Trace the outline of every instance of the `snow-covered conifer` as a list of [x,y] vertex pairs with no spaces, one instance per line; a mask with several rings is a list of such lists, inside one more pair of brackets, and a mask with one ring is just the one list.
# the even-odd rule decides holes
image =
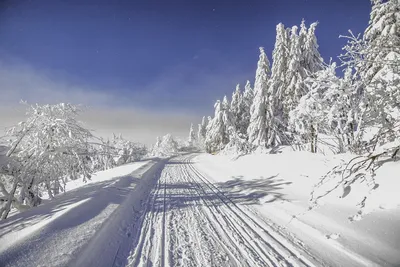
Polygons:
[[229,143],[229,138],[235,131],[232,113],[230,111],[230,104],[226,96],[225,96],[222,102],[218,100],[214,106],[215,108],[215,115],[213,119],[208,123],[207,128],[206,141],[205,143],[207,152],[212,153],[218,152],[223,149],[225,145]]
[[266,96],[268,88],[270,75],[270,64],[263,48],[260,48],[260,53],[259,60],[257,66],[254,88],[254,99],[250,111],[250,121],[249,126],[247,130],[249,143],[255,146],[265,146],[267,138],[267,107]]
[[232,114],[234,121],[234,122],[237,127],[237,123],[239,123],[242,112],[243,114],[242,107],[242,95],[240,90],[240,86],[239,83],[236,87],[236,88],[232,95],[232,99],[230,107],[230,110]]
[[250,81],[247,81],[245,87],[242,97],[242,101],[241,102],[242,106],[241,108],[243,112],[240,118],[238,123],[236,124],[237,130],[237,132],[243,136],[247,139],[248,139],[247,134],[247,130],[249,126],[250,120],[250,114],[251,106],[253,102],[254,98],[254,93],[252,88],[251,87]]
[[193,124],[191,124],[189,133],[188,142],[189,146],[193,146],[196,141],[196,136],[194,131]]

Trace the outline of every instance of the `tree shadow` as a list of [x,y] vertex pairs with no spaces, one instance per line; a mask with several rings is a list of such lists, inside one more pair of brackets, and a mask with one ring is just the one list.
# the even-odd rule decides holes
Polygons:
[[[198,178],[191,180],[188,177],[186,182],[173,182],[160,185],[161,191],[152,191],[154,201],[148,209],[158,211],[165,207],[166,210],[181,209],[198,205],[213,207],[224,205],[238,204],[243,205],[257,205],[267,203],[271,203],[278,200],[287,200],[284,195],[280,190],[285,186],[292,183],[277,178],[278,174],[270,177],[262,177],[255,179],[246,179],[242,176],[235,176],[229,181],[217,183],[211,183],[206,180],[202,180]],[[172,164],[188,164],[186,163],[176,162]]]
[[[7,242],[7,238],[2,240],[3,237],[10,233],[27,229],[26,237],[17,241],[0,254],[0,267],[5,263],[12,263],[26,257],[26,263],[31,258],[36,256],[29,252],[36,250],[34,249],[41,244],[46,244],[59,233],[66,230],[77,227],[93,219],[97,220],[96,216],[100,215],[109,206],[113,204],[118,206],[124,202],[130,194],[135,194],[136,189],[135,184],[145,183],[152,187],[158,179],[157,176],[147,177],[147,181],[143,181],[140,170],[144,167],[140,167],[131,174],[125,176],[115,177],[107,181],[95,183],[80,187],[59,195],[53,200],[23,212],[14,215],[0,222],[0,242]],[[39,223],[47,219],[51,220],[40,228]],[[79,205],[71,207],[71,205],[80,202]],[[65,211],[61,216],[56,213]],[[30,229],[26,228],[33,227]]]

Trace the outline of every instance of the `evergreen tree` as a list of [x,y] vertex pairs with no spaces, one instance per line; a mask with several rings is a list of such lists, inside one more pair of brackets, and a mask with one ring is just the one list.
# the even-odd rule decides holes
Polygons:
[[287,125],[288,116],[290,111],[294,109],[297,105],[300,99],[303,94],[303,78],[306,76],[304,68],[303,69],[301,65],[302,61],[302,56],[301,45],[299,37],[297,33],[298,27],[294,25],[291,30],[290,43],[290,47],[288,65],[286,80],[287,80],[288,84],[284,91],[282,120],[283,125]]
[[235,132],[232,115],[231,115],[229,102],[225,96],[222,103],[218,100],[214,106],[215,108],[215,115],[213,119],[208,123],[207,127],[206,142],[205,140],[206,151],[210,153],[214,153],[219,151],[223,149],[225,145],[229,143],[229,135]]
[[193,124],[191,124],[189,134],[188,140],[189,146],[193,146],[196,140],[195,132],[194,131]]
[[247,81],[245,87],[242,98],[241,105],[242,103],[242,108],[241,108],[243,112],[239,120],[239,123],[237,123],[237,130],[239,134],[240,134],[247,139],[248,139],[247,132],[250,122],[250,114],[251,106],[253,102],[254,98],[254,92],[252,88],[251,87],[250,81]]
[[287,74],[289,55],[289,44],[288,33],[282,23],[277,25],[276,30],[277,35],[275,45],[272,56],[273,60],[271,79],[269,85],[266,101],[267,101],[267,116],[268,125],[267,127],[268,133],[266,146],[273,146],[282,143],[282,136],[284,132],[284,120],[285,120],[283,103],[287,84]]
[[207,126],[208,120],[207,122],[205,116],[203,116],[201,124],[198,124],[197,141],[197,145],[198,143],[199,148],[204,148],[205,139],[206,139]]
[[372,81],[378,72],[387,65],[395,65],[395,58],[398,57],[400,49],[400,4],[399,0],[391,0],[387,1],[377,0],[373,0],[373,5],[370,17],[369,25],[365,31],[364,36],[364,40],[366,40],[368,44],[368,49],[365,54],[365,77],[368,81]]
[[232,100],[230,108],[234,121],[235,125],[238,126],[238,124],[240,121],[240,117],[243,111],[242,110],[242,95],[240,91],[240,86],[239,83],[236,87],[236,88],[232,95]]
[[265,146],[266,141],[267,137],[267,105],[266,96],[269,82],[270,72],[270,64],[266,55],[263,48],[260,48],[260,53],[259,60],[257,66],[254,88],[254,100],[250,110],[250,121],[249,126],[247,131],[250,145],[251,144],[254,146]]
[[324,67],[323,60],[318,50],[319,44],[318,46],[317,39],[315,33],[318,24],[319,23],[315,22],[310,25],[310,26],[308,30],[304,45],[304,50],[303,54],[304,62],[304,69],[308,72],[308,76],[309,75],[318,71],[322,70]]

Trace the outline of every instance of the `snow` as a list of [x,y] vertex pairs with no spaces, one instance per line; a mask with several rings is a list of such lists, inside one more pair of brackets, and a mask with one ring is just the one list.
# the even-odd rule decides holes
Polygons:
[[380,186],[371,195],[367,203],[368,213],[353,221],[348,219],[358,213],[355,205],[364,194],[362,184],[354,184],[345,198],[341,190],[320,202],[318,207],[308,212],[310,192],[319,178],[337,164],[349,159],[351,155],[324,155],[305,152],[294,152],[285,148],[274,154],[252,154],[233,159],[231,155],[216,155],[187,153],[166,159],[153,159],[126,165],[96,174],[87,185],[73,181],[66,185],[69,191],[40,206],[12,216],[0,223],[0,266],[230,266],[393,266],[399,263],[400,229],[396,226],[400,223],[398,184],[394,175],[400,168],[398,162],[384,164],[377,172],[376,179]]
[[137,162],[94,174],[91,180],[84,184],[81,180],[71,181],[66,186],[68,191],[64,194],[58,195],[55,199],[40,206],[12,216],[5,220],[0,222],[0,266],[55,266],[64,265],[69,261],[104,227],[104,223],[109,221],[128,200],[134,190],[145,172],[154,165],[157,161],[148,160]]
[[[400,229],[396,226],[400,221],[399,209],[400,205],[400,197],[398,190],[400,183],[398,177],[394,174],[399,172],[400,166],[398,162],[388,163],[379,168],[375,179],[380,185],[367,199],[364,215],[357,220],[357,209],[356,205],[368,191],[364,184],[355,184],[347,197],[339,198],[344,192],[340,189],[318,203],[321,207],[308,211],[311,190],[321,176],[342,161],[350,159],[352,155],[331,155],[327,156],[305,152],[290,152],[286,150],[280,154],[254,154],[241,157],[233,161],[231,156],[218,155],[214,156],[204,154],[195,159],[195,166],[227,194],[234,195],[239,193],[244,194],[244,199],[251,198],[241,204],[249,205],[252,209],[269,220],[295,236],[302,242],[309,252],[329,266],[371,266],[394,265],[400,262],[398,251],[400,244]],[[354,215],[356,220],[350,220]]]

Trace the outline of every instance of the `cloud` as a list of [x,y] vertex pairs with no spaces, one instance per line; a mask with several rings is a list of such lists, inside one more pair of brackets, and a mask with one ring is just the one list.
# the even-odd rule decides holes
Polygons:
[[105,137],[111,137],[113,133],[120,134],[131,140],[148,144],[154,143],[156,137],[169,133],[179,137],[186,137],[191,121],[195,123],[201,119],[199,115],[188,112],[182,112],[174,110],[161,110],[136,107],[134,103],[122,104],[127,99],[135,98],[131,96],[127,97],[122,94],[116,95],[109,91],[97,91],[85,86],[78,86],[61,79],[55,80],[44,72],[40,72],[25,64],[10,64],[0,60],[0,135],[4,135],[4,129],[12,126],[25,118],[25,106],[19,104],[19,100],[25,100],[29,103],[50,104],[65,102],[76,104],[82,104],[84,111],[80,118],[90,129],[94,130],[94,135]]
[[77,86],[64,80],[56,80],[52,79],[44,72],[37,71],[28,65],[17,63],[4,61],[0,61],[0,94],[1,92],[0,104],[4,105],[8,105],[17,103],[21,100],[25,100],[32,103],[49,103],[47,104],[64,102],[77,103],[88,105],[106,105],[115,101],[115,97],[110,94],[95,91],[87,87]]
[[208,58],[218,56],[208,52],[198,52],[199,57],[194,65],[183,63],[169,68],[144,85],[133,85],[129,88],[116,88],[119,90],[113,90],[109,88],[99,88],[85,83],[64,73],[35,68],[21,61],[3,57],[0,61],[0,131],[16,123],[24,118],[24,107],[18,105],[20,100],[25,100],[29,103],[52,104],[63,102],[82,105],[86,107],[81,119],[99,136],[110,137],[114,133],[120,133],[131,140],[149,144],[154,143],[156,137],[169,133],[186,139],[190,123],[199,123],[203,115],[213,115],[213,105],[216,99],[220,99],[226,94],[230,95],[237,82],[244,82],[250,75],[242,72],[238,66],[231,65],[225,66],[221,62],[216,66],[208,66]]

